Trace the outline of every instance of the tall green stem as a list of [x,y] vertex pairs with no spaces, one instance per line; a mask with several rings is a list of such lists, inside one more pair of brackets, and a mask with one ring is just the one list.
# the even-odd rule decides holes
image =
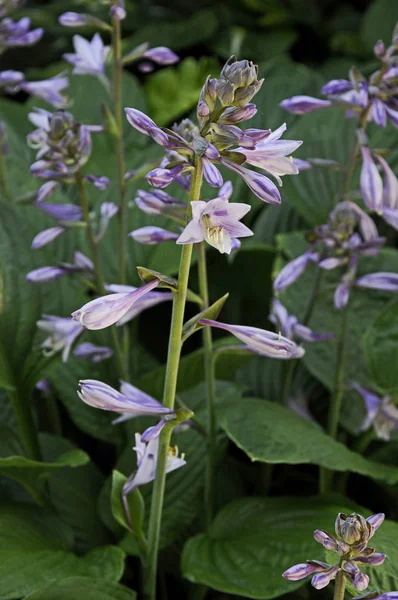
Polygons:
[[6,159],[4,154],[1,148],[1,143],[0,146],[0,189],[4,197],[3,199],[7,201],[11,201],[11,197],[8,186],[7,176]]
[[[207,466],[205,490],[205,506],[207,526],[211,525],[213,514],[214,492],[214,479],[216,444],[216,424],[215,401],[215,362],[213,356],[213,349],[211,327],[204,327],[202,331],[204,350],[204,360],[207,402],[208,428],[207,433]],[[198,260],[199,288],[203,303],[204,309],[209,307],[209,298],[207,272],[206,255],[204,241],[198,247]]]
[[[75,178],[84,220],[86,225],[86,234],[91,256],[93,262],[97,291],[101,295],[107,294],[101,268],[97,244],[91,222],[89,211],[89,206],[84,184],[83,176],[80,171],[77,171]],[[111,333],[114,345],[116,358],[120,375],[124,378],[127,378],[127,369],[120,346],[118,335],[114,327],[111,327]]]
[[19,390],[15,389],[8,392],[8,396],[12,406],[21,440],[26,450],[28,458],[35,460],[41,460],[41,456],[37,432],[32,413],[30,398],[24,394],[21,394]]
[[[334,383],[333,394],[329,408],[328,427],[328,433],[331,437],[336,438],[338,428],[339,420],[344,392],[343,384],[346,358],[346,345],[348,325],[348,312],[349,303],[343,308],[341,316],[341,326],[337,349],[337,360]],[[325,468],[321,467],[320,474],[320,490],[322,494],[328,491],[329,483],[329,473]]]
[[[178,278],[177,290],[174,295],[167,361],[163,399],[163,405],[170,408],[174,406],[182,342],[182,333],[187,292],[193,246],[189,244],[183,246],[181,256]],[[146,595],[149,600],[156,600],[156,585],[159,543],[165,484],[166,467],[171,435],[171,428],[165,428],[160,437],[158,451],[156,474],[153,491],[148,536],[148,557],[146,577]],[[199,201],[203,174],[203,169],[201,160],[197,158],[191,182],[190,201]]]
[[120,21],[114,19],[112,25],[113,70],[113,94],[114,114],[117,127],[117,131],[115,137],[115,148],[117,164],[118,182],[120,201],[119,213],[120,231],[119,265],[120,269],[120,284],[126,284],[126,247],[127,225],[127,208],[125,179],[124,181],[125,169],[123,134],[122,107],[122,70],[123,68],[121,54],[121,34]]
[[340,569],[337,574],[335,582],[335,586],[333,600],[344,600],[345,591],[346,585],[346,579],[342,570]]

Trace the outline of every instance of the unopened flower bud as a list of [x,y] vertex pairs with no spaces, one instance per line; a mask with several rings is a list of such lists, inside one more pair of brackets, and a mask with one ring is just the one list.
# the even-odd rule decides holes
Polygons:
[[378,40],[375,45],[374,48],[374,53],[377,58],[382,58],[385,52],[385,46],[383,41],[382,40]]
[[259,90],[264,80],[257,81],[258,67],[250,61],[244,60],[238,61],[233,55],[224,66],[220,74],[220,79],[217,80],[216,87],[218,98],[223,106],[235,106],[244,107]]
[[343,513],[339,513],[336,520],[336,533],[343,541],[351,546],[360,542],[367,542],[370,536],[371,527],[361,515],[354,513],[348,516]]
[[50,125],[51,137],[55,140],[60,140],[71,126],[73,124],[73,120],[70,114],[64,111],[57,111],[51,116],[50,121]]

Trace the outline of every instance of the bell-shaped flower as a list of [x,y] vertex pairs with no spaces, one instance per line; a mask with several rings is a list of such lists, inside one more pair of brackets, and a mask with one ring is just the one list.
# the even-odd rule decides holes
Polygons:
[[[142,441],[140,434],[136,433],[135,438],[136,444],[134,448],[137,456],[137,470],[126,482],[123,489],[123,496],[125,497],[135,488],[139,486],[144,485],[154,480],[156,472],[156,468],[159,450],[159,439],[158,437],[146,443]],[[179,456],[178,447],[171,448],[170,446],[168,453],[166,465],[166,474],[171,472],[185,465],[186,463],[184,453]]]
[[202,319],[198,322],[202,325],[216,327],[227,331],[245,343],[248,349],[267,357],[283,359],[299,358],[303,356],[305,352],[303,348],[292,341],[279,334],[253,327],[227,324],[212,320]]
[[41,345],[48,357],[60,351],[62,352],[62,361],[67,362],[70,352],[72,346],[75,341],[84,330],[82,326],[69,318],[64,318],[51,315],[43,315],[43,318],[37,322],[37,327],[50,335]]
[[[128,322],[143,312],[143,311],[166,301],[170,301],[174,298],[172,292],[163,292],[151,291],[140,297],[116,323],[116,326],[121,326]],[[130,293],[138,289],[131,286],[116,284],[106,285],[107,290],[113,293]]]
[[359,429],[360,432],[369,430],[372,426],[377,438],[387,441],[390,439],[392,431],[398,429],[398,409],[393,402],[391,397],[387,395],[382,398],[364,388],[358,384],[352,384],[353,389],[361,395],[365,403],[366,415]]
[[97,380],[83,380],[79,382],[80,389],[77,393],[81,400],[92,407],[120,413],[122,416],[113,422],[117,423],[140,416],[159,416],[163,417],[159,423],[155,426],[147,429],[142,436],[141,440],[146,442],[159,436],[161,431],[168,421],[174,419],[176,414],[174,410],[164,407],[161,403],[130,384],[126,382],[121,381],[121,393],[110,386]]
[[105,62],[111,47],[105,47],[100,36],[97,32],[90,42],[78,34],[73,37],[73,41],[75,53],[68,53],[63,55],[64,59],[74,66],[73,73],[81,75],[87,74],[96,76],[106,83],[105,70]]
[[72,318],[88,329],[96,330],[108,327],[114,324],[122,318],[133,305],[138,300],[159,284],[159,280],[154,280],[131,292],[110,294],[98,298],[89,302],[78,310],[72,313]]
[[61,73],[53,77],[46,80],[36,81],[32,82],[24,81],[20,84],[19,89],[31,95],[39,98],[56,108],[62,108],[66,106],[68,102],[67,98],[60,93],[69,86],[69,79]]
[[221,197],[207,202],[203,201],[199,201],[191,202],[192,212],[192,219],[185,228],[178,239],[176,244],[190,244],[205,241],[217,249],[222,253],[230,254],[232,247],[232,239],[235,238],[251,236],[254,233],[239,220],[251,209],[250,205],[241,203],[229,203],[225,197]]
[[113,355],[113,350],[109,347],[103,346],[99,346],[95,344],[89,342],[85,342],[78,345],[73,353],[75,357],[82,358],[86,358],[90,359],[94,363],[98,363],[109,358]]

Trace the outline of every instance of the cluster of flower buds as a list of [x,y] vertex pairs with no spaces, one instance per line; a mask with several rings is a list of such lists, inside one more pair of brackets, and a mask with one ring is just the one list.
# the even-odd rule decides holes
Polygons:
[[378,566],[384,562],[386,555],[377,552],[367,545],[375,532],[383,522],[385,515],[381,513],[373,515],[366,519],[357,513],[349,514],[339,513],[336,520],[335,527],[336,537],[323,530],[316,530],[313,537],[327,550],[336,552],[339,557],[338,565],[330,565],[321,561],[313,560],[308,560],[304,563],[295,565],[283,573],[284,578],[293,581],[297,581],[303,579],[309,575],[313,575],[311,583],[317,589],[324,589],[336,576],[340,572],[352,583],[357,590],[362,591],[369,586],[369,576],[361,572],[360,565],[367,565]]
[[398,276],[393,273],[384,272],[369,274],[356,279],[358,262],[360,257],[375,256],[385,242],[385,238],[379,236],[374,222],[365,212],[352,202],[346,201],[338,204],[330,214],[328,223],[320,226],[306,236],[311,244],[310,248],[302,255],[287,264],[278,275],[274,283],[274,289],[277,293],[287,288],[302,275],[308,264],[313,263],[323,270],[331,270],[341,267],[345,269],[341,282],[336,289],[334,298],[336,308],[341,309],[347,304],[352,287],[379,289],[386,291],[398,291]]
[[31,46],[37,43],[41,38],[43,34],[43,29],[41,28],[30,30],[31,24],[31,20],[25,16],[18,21],[13,21],[8,15],[22,4],[22,0],[2,0],[0,7],[0,54],[9,48],[25,46]]
[[148,172],[147,179],[153,187],[166,188],[171,182],[176,181],[186,187],[188,182],[180,178],[189,176],[195,163],[195,157],[201,157],[204,178],[212,187],[222,187],[223,179],[218,167],[223,166],[235,172],[243,179],[254,194],[264,201],[273,204],[278,204],[281,200],[278,188],[268,177],[244,166],[245,163],[263,170],[272,175],[281,186],[281,175],[298,174],[298,169],[289,155],[301,145],[300,141],[279,140],[286,128],[285,124],[273,132],[269,130],[253,129],[242,130],[236,125],[249,119],[256,114],[257,109],[250,101],[260,88],[263,82],[257,79],[257,67],[248,61],[237,61],[235,57],[231,57],[221,72],[220,79],[208,78],[201,92],[197,110],[198,126],[187,120],[172,129],[160,128],[154,121],[137,109],[125,108],[126,116],[130,124],[140,132],[150,137],[165,149],[165,156],[160,167]]
[[321,91],[328,99],[324,100],[308,96],[295,96],[285,100],[281,103],[281,107],[294,114],[303,114],[334,106],[344,106],[347,110],[347,116],[352,116],[361,113],[380,127],[385,127],[388,119],[398,128],[398,26],[396,26],[391,45],[386,49],[382,41],[378,41],[375,46],[375,55],[381,62],[380,67],[367,78],[354,66],[350,71],[348,80],[342,79],[333,80],[324,85]]
[[377,438],[385,441],[389,441],[392,431],[398,429],[398,409],[395,405],[391,396],[387,395],[381,397],[367,390],[358,384],[353,382],[352,388],[361,395],[364,401],[366,411],[366,415],[359,429],[359,432],[367,431],[372,428]]

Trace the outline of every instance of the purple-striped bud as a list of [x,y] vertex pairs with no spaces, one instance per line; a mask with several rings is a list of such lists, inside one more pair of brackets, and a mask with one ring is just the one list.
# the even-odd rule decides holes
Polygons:
[[367,523],[369,523],[371,527],[371,530],[369,538],[372,538],[377,529],[381,526],[384,521],[385,517],[385,513],[379,513],[372,515],[366,519]]
[[159,227],[151,226],[146,226],[133,231],[128,235],[139,243],[146,245],[156,245],[160,243],[170,241],[174,241],[178,239],[178,234],[171,232]]
[[350,287],[346,282],[342,282],[342,283],[338,285],[335,291],[334,296],[334,305],[337,310],[342,310],[347,304],[349,300],[350,292]]
[[350,81],[343,79],[338,79],[336,80],[332,80],[330,81],[322,87],[321,92],[324,95],[338,95],[352,89],[352,85]]
[[303,95],[299,95],[286,99],[280,103],[280,107],[292,114],[300,115],[309,113],[321,109],[329,107],[333,104],[329,101]]
[[319,565],[307,563],[303,563],[292,566],[281,575],[286,579],[290,581],[297,581],[302,579],[315,572],[322,570],[324,568]]
[[79,206],[70,204],[52,204],[40,202],[35,202],[32,204],[50,216],[59,221],[77,221],[81,220],[82,216],[82,210]]
[[217,120],[218,124],[234,124],[242,122],[250,119],[257,113],[257,109],[256,104],[250,103],[243,107],[227,108]]
[[367,564],[374,566],[378,566],[384,563],[386,556],[385,554],[374,552],[369,556],[357,557],[355,560],[362,563]]
[[148,182],[153,186],[158,188],[162,188],[166,187],[175,180],[187,164],[182,163],[170,169],[156,168],[147,173],[145,177]]
[[313,577],[311,581],[311,585],[318,590],[325,588],[329,584],[331,580],[335,578],[339,570],[339,566],[334,566],[325,571],[318,573]]
[[56,226],[58,227],[53,227],[42,231],[38,234],[34,238],[31,245],[32,249],[38,249],[44,247],[50,243],[65,231],[65,227]]
[[386,207],[392,209],[398,209],[398,180],[395,174],[384,159],[384,158],[378,155],[376,157],[381,166],[383,170],[384,175],[383,198],[383,214]]
[[49,181],[45,183],[39,188],[36,198],[36,202],[39,203],[43,202],[49,198],[55,190],[59,184],[57,181]]
[[319,543],[323,545],[326,549],[334,551],[337,551],[338,547],[338,544],[336,540],[332,535],[327,532],[323,530],[316,530],[314,533],[314,539]]
[[76,347],[73,353],[76,357],[81,358],[86,358],[90,359],[94,363],[98,363],[109,358],[113,355],[113,351],[110,347],[102,346],[98,346],[89,342],[85,342]]
[[373,98],[372,102],[371,111],[371,117],[375,124],[381,127],[385,127],[387,123],[387,113],[385,105],[383,101],[377,98]]
[[368,147],[362,147],[361,149],[363,161],[360,178],[360,185],[365,204],[371,210],[381,213],[383,204],[383,184],[382,179],[374,162],[370,151]]
[[64,26],[69,27],[94,27],[100,29],[108,30],[109,26],[103,21],[95,17],[88,14],[82,14],[74,12],[66,12],[59,16],[59,23]]
[[352,578],[352,582],[354,586],[358,591],[361,591],[366,590],[369,584],[369,576],[363,573],[359,572]]
[[153,120],[139,110],[131,108],[125,108],[126,117],[130,125],[140,132],[152,138],[159,145],[167,147],[169,143],[169,136],[159,128]]
[[109,185],[110,181],[107,177],[103,176],[86,175],[84,178],[87,181],[93,184],[98,190],[102,191],[106,190]]
[[309,262],[314,262],[319,257],[310,250],[302,255],[291,261],[280,271],[274,282],[274,291],[278,293],[284,290],[297,280],[302,274],[306,268]]
[[94,265],[92,261],[83,253],[77,250],[74,254],[74,264],[79,270],[94,271]]
[[184,218],[187,210],[187,205],[184,203],[175,199],[170,195],[160,189],[157,189],[149,191],[138,190],[135,202],[137,205],[144,213],[152,215],[163,215],[171,217]]
[[179,58],[173,51],[166,47],[161,46],[159,47],[152,48],[144,52],[143,57],[151,60],[156,63],[160,65],[168,65],[173,64],[179,61]]
[[211,162],[207,158],[203,157],[202,161],[203,167],[203,175],[208,184],[214,187],[221,187],[223,184],[223,179],[221,174],[217,167]]
[[367,275],[366,275],[358,279],[355,284],[358,287],[366,288],[385,291],[398,292],[398,274],[390,272],[379,272]]
[[88,329],[94,330],[103,329],[112,325],[119,321],[140,298],[159,284],[159,280],[156,279],[129,293],[119,293],[106,295],[89,302],[80,309],[72,313],[72,318]]
[[281,197],[278,189],[272,181],[266,176],[250,170],[227,159],[221,157],[220,162],[226,167],[239,174],[254,194],[266,203],[275,204],[280,204],[281,200]]
[[64,275],[67,271],[65,269],[58,267],[46,266],[34,270],[30,272],[26,275],[26,280],[32,283],[46,283],[54,280]]

